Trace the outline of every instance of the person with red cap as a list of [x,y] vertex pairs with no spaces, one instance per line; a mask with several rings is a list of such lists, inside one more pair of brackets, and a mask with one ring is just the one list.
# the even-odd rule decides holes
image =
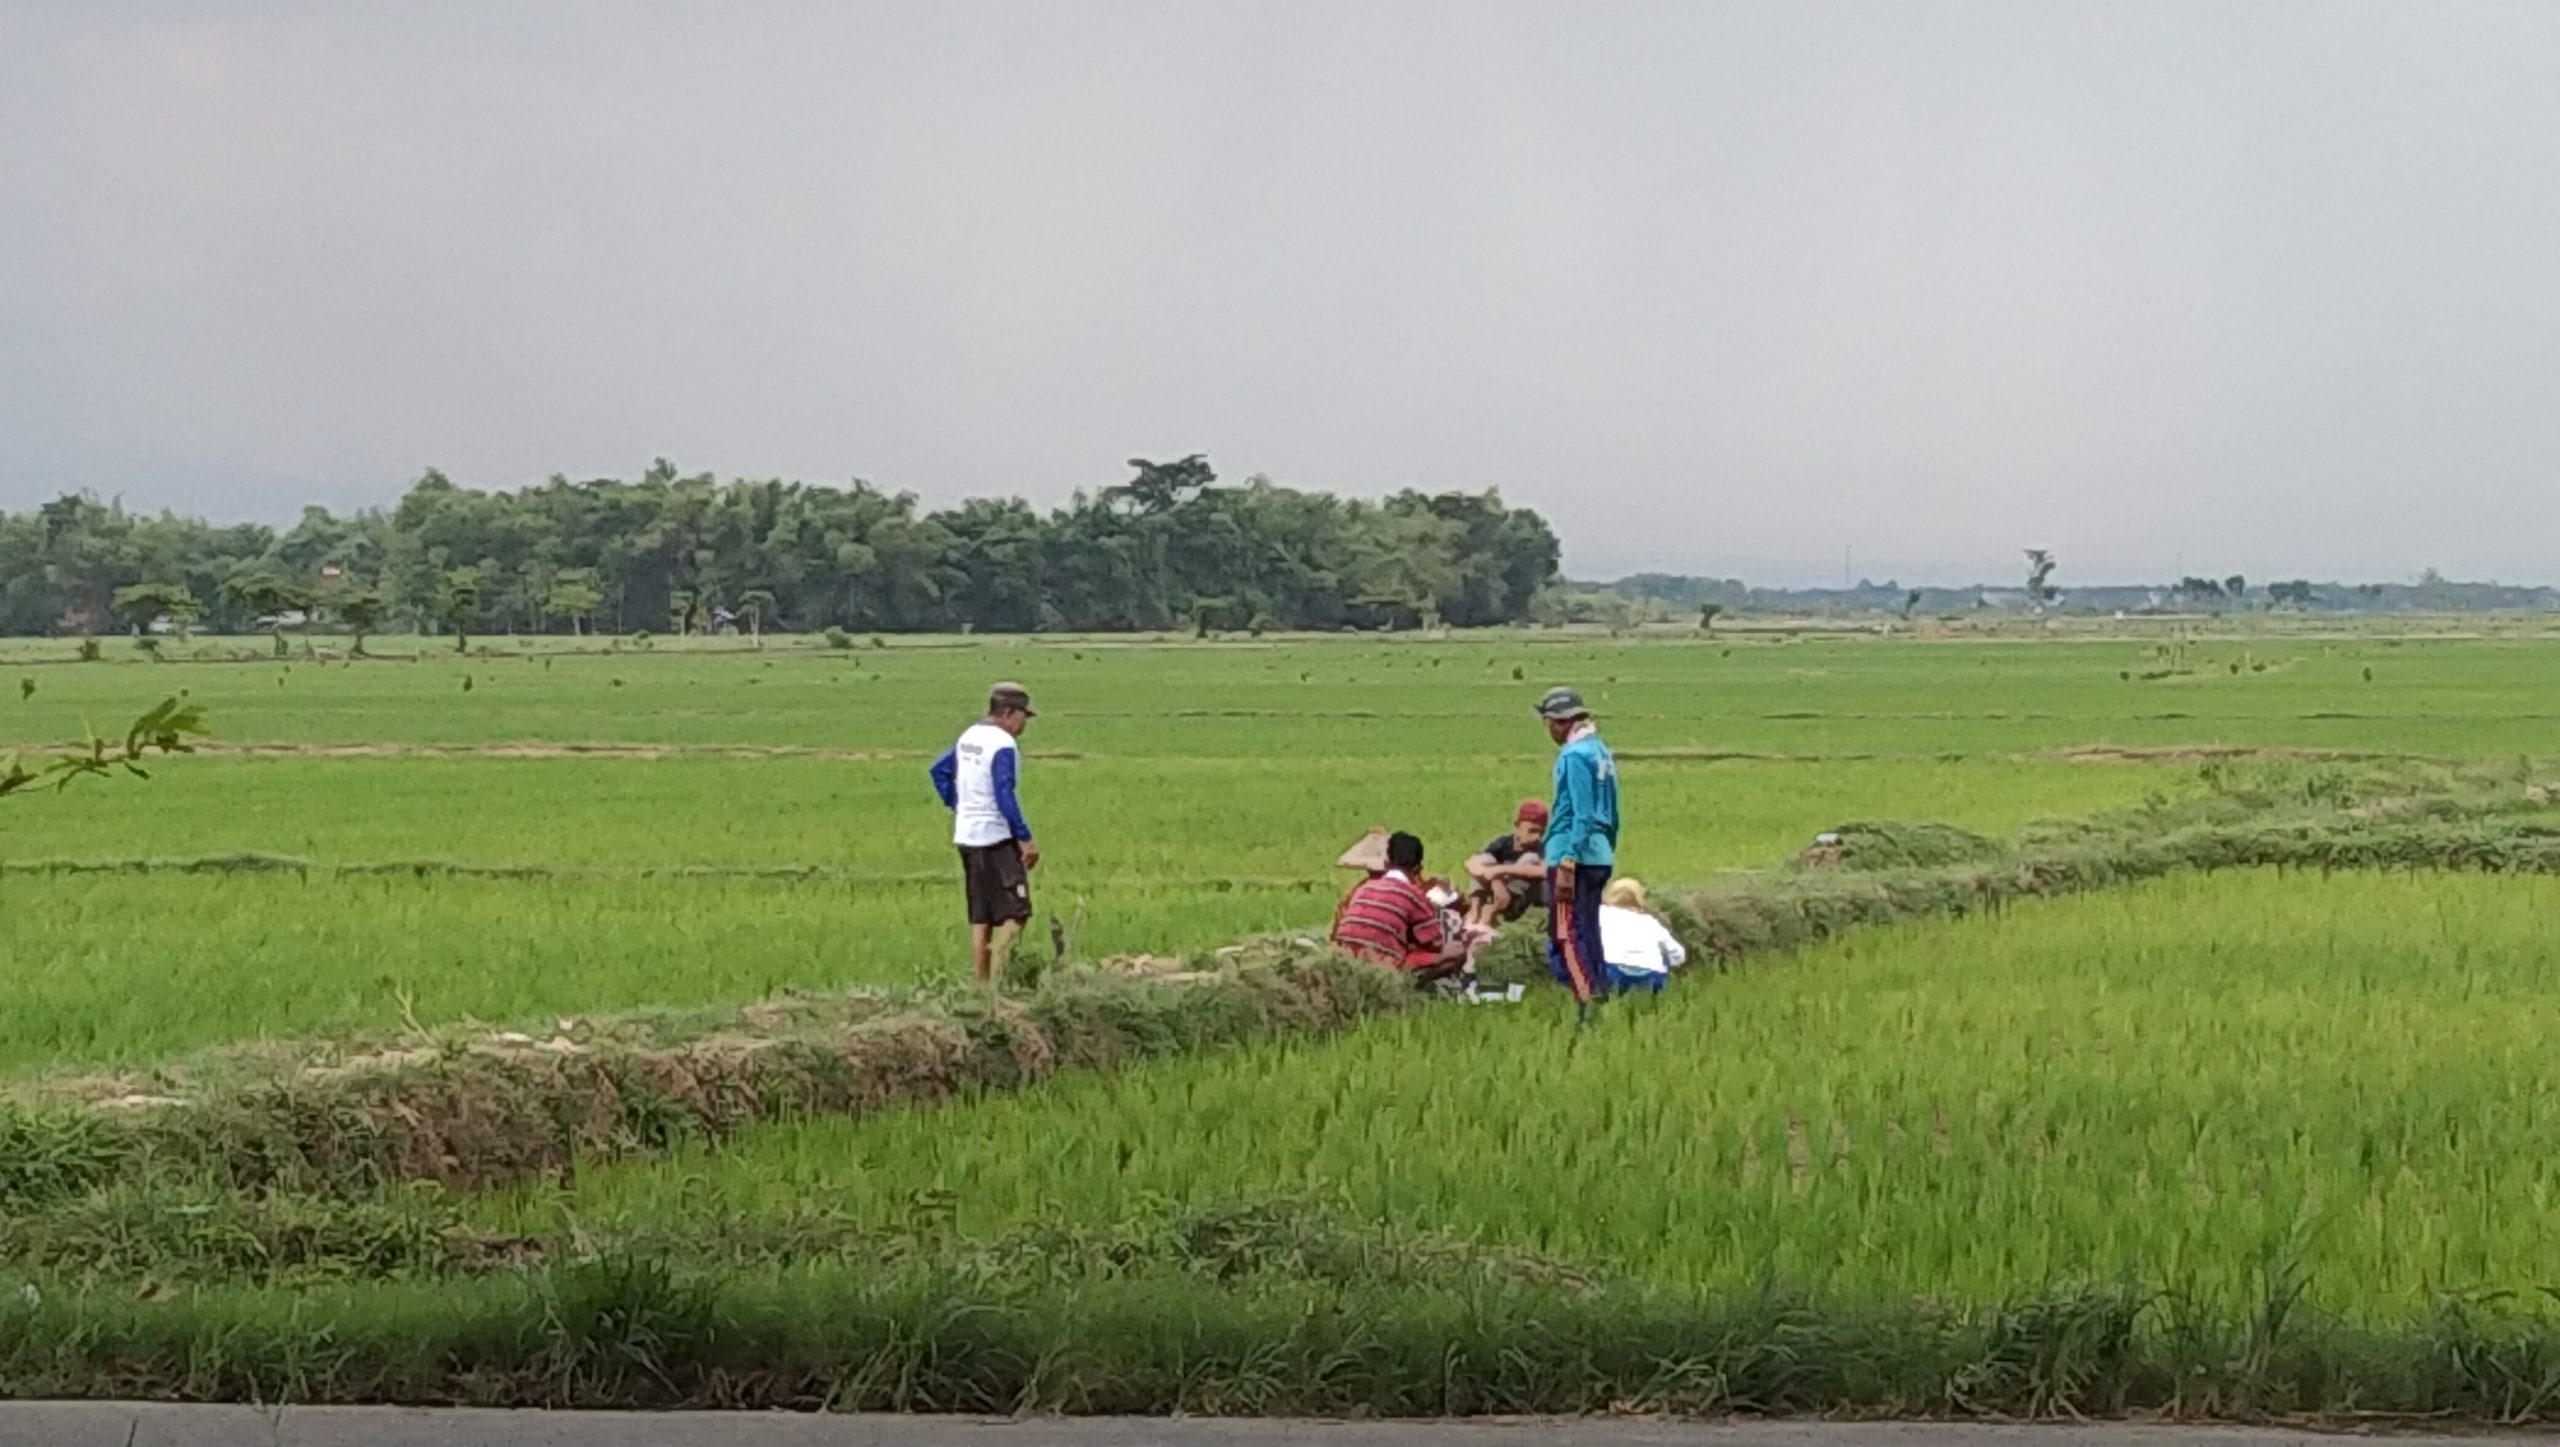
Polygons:
[[1482,851],[1465,861],[1464,870],[1475,882],[1467,917],[1469,923],[1489,927],[1515,920],[1531,908],[1543,905],[1546,899],[1546,870],[1541,850],[1550,814],[1547,804],[1531,798],[1518,805],[1511,831],[1490,841]]

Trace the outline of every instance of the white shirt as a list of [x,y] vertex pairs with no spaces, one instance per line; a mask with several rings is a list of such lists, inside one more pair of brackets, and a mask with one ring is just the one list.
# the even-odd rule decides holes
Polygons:
[[1604,960],[1610,965],[1632,973],[1665,973],[1686,963],[1686,951],[1660,920],[1642,911],[1606,904],[1598,911]]
[[996,844],[1013,837],[1012,830],[999,805],[992,773],[997,756],[1017,750],[1016,739],[1004,729],[983,720],[964,731],[954,745],[954,844],[975,848]]

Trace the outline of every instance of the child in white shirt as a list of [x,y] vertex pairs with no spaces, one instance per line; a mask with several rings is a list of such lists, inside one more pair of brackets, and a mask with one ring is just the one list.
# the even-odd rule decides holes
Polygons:
[[1612,994],[1633,991],[1661,992],[1671,971],[1686,965],[1687,951],[1658,918],[1644,911],[1645,895],[1642,884],[1633,878],[1622,877],[1611,880],[1604,890],[1599,918],[1606,977]]

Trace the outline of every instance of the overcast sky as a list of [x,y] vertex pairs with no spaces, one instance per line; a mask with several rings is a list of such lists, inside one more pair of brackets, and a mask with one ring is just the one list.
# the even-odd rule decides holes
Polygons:
[[875,481],[941,502],[988,492],[1048,502],[1122,477],[1121,458],[1207,452],[1222,473],[1349,491],[1492,486],[1554,518],[1578,576],[1652,568],[1788,581],[2007,578],[2027,544],[2058,550],[2064,583],[2199,573],[2560,580],[2560,3],[1492,3],[700,3],[0,0],[0,507],[80,486],[217,517],[291,518],[301,502],[383,503],[430,464],[476,486],[638,472],[660,454],[689,471]]

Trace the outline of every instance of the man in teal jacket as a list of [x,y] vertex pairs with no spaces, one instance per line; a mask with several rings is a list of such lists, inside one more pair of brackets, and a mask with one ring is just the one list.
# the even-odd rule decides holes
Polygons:
[[1612,872],[1619,821],[1618,781],[1614,762],[1577,690],[1558,686],[1542,696],[1537,709],[1559,751],[1554,768],[1554,796],[1545,843],[1549,901],[1548,944],[1551,973],[1572,989],[1585,1021],[1605,977],[1599,918],[1602,894]]

